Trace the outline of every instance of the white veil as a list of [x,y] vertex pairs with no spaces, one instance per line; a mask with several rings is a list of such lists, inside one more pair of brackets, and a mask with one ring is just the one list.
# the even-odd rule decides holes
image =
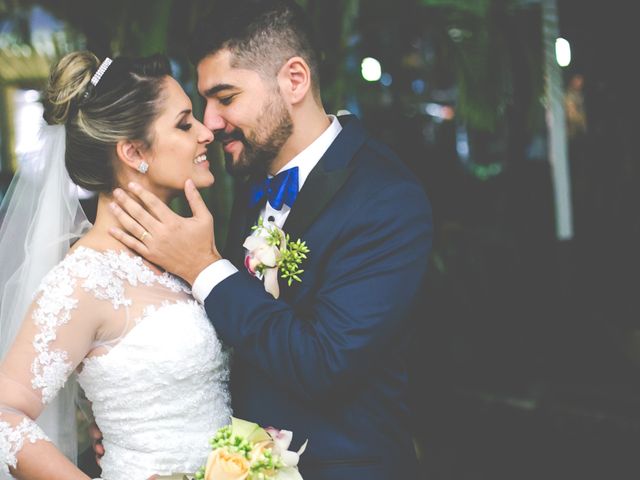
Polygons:
[[[51,126],[43,125],[40,134],[40,147],[24,159],[0,206],[0,360],[5,356],[18,331],[28,307],[39,284],[46,273],[62,260],[72,243],[91,227],[80,205],[76,186],[71,182],[65,167],[65,127],[61,125]],[[37,422],[59,449],[75,463],[77,456],[75,410],[76,382],[70,380],[54,400],[45,409]]]

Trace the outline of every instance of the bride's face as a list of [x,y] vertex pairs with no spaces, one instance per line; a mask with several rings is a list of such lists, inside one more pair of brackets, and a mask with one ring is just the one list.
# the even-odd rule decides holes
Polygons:
[[183,190],[186,179],[192,179],[198,188],[206,187],[213,184],[214,178],[209,169],[209,163],[207,159],[207,146],[213,139],[213,133],[193,116],[191,101],[176,80],[168,76],[165,80],[161,100],[161,112],[152,126],[153,143],[149,152],[147,162],[150,166],[144,177],[153,191],[160,194],[166,193],[168,197]]

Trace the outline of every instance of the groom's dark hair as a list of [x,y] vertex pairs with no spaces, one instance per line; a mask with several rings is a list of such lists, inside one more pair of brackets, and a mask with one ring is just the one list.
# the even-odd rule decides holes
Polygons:
[[256,71],[265,79],[273,80],[284,63],[293,56],[300,56],[305,60],[311,71],[313,93],[317,100],[320,100],[319,69],[319,51],[310,21],[301,7],[292,0],[221,0],[216,2],[213,11],[199,20],[192,35],[189,53],[190,61],[196,66],[203,58],[228,48],[232,55],[232,66],[236,68],[244,68]]

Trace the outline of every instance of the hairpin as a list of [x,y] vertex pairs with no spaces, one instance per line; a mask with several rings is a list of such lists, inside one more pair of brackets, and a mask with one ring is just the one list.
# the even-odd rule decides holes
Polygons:
[[98,69],[93,76],[90,81],[94,86],[98,86],[97,85],[101,78],[104,74],[109,66],[111,65],[112,61],[109,57],[106,57],[99,67]]
[[112,58],[106,57],[92,77],[88,86],[83,94],[79,103],[80,106],[84,104],[88,99],[102,77],[112,62]]

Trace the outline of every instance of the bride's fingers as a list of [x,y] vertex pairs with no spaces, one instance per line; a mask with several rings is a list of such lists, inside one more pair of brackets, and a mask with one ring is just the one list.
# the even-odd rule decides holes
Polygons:
[[98,441],[102,439],[102,435],[101,432],[95,423],[91,423],[89,426],[88,431],[90,436],[94,441]]
[[95,454],[96,461],[99,465],[100,459],[105,453],[104,447],[102,444],[102,434],[100,430],[94,422],[89,425],[88,429],[88,433],[90,438],[92,442],[92,448]]
[[104,447],[102,444],[102,437],[97,427],[96,429],[98,433],[97,437],[92,431],[92,428],[90,428],[89,433],[92,440],[92,449],[94,453],[95,457],[95,461],[97,465],[100,465],[101,459],[103,455],[104,457],[105,451]]
[[[129,195],[121,189],[114,189],[114,196],[118,205],[121,207],[125,215],[134,220],[143,227],[146,231],[154,231],[159,222],[155,217]],[[131,233],[136,234],[136,231]]]
[[103,457],[105,453],[105,449],[101,443],[97,443],[93,445],[93,449],[95,456],[95,460],[98,465],[100,465],[101,458]]

